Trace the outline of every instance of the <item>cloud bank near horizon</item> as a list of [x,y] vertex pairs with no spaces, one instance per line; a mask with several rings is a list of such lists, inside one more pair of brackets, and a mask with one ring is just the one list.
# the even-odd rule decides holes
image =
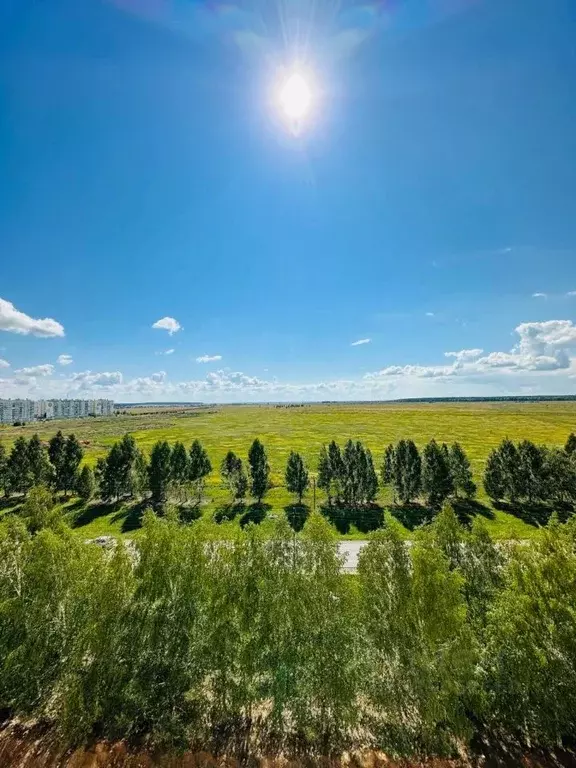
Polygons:
[[13,378],[0,379],[5,396],[20,397],[43,397],[106,396],[121,401],[157,400],[223,402],[313,400],[391,399],[409,397],[485,396],[511,394],[557,394],[576,392],[576,327],[571,320],[551,320],[542,322],[523,322],[515,328],[516,342],[510,350],[486,352],[480,348],[449,351],[443,354],[451,363],[424,365],[411,363],[387,366],[355,378],[307,382],[286,382],[275,378],[265,379],[243,372],[223,368],[210,372],[202,378],[171,382],[165,371],[158,371],[146,376],[128,379],[119,371],[94,372],[89,370],[53,378],[54,365],[46,364],[17,369]]

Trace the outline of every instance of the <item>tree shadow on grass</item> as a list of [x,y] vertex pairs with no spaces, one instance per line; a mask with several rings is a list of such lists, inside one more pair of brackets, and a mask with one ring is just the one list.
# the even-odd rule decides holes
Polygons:
[[553,766],[557,768],[576,766],[576,752],[573,740],[569,740],[560,747],[528,747],[524,741],[515,734],[503,734],[498,731],[494,731],[474,718],[475,732],[470,741],[470,750],[471,756],[480,758],[487,768],[515,768],[522,765],[538,766],[549,768]]
[[214,521],[219,524],[228,521],[233,521],[239,515],[243,514],[247,508],[243,501],[236,502],[224,504],[219,506],[214,513]]
[[17,512],[20,507],[25,500],[23,496],[16,497],[10,497],[8,498],[4,497],[0,499],[0,512],[6,511],[8,514]]
[[[87,525],[96,519],[107,515],[117,509],[118,505],[114,503],[108,503],[98,502],[85,505],[81,503],[79,506],[83,510],[74,517],[71,523],[71,528],[78,528]],[[66,511],[73,511],[71,507]]]
[[328,521],[332,524],[341,535],[347,535],[350,530],[351,521],[349,513],[350,511],[339,506],[325,504],[320,507],[321,514],[326,517]]
[[384,526],[384,510],[380,505],[372,504],[363,507],[355,508],[351,508],[335,505],[326,505],[321,506],[321,512],[337,530],[342,535],[346,535],[350,532],[350,528],[353,524],[359,532],[366,533],[376,530]]
[[553,511],[556,511],[558,517],[561,522],[566,522],[575,514],[575,510],[574,505],[567,502],[557,502],[553,507]]
[[402,505],[390,505],[391,514],[405,527],[411,531],[424,524],[431,522],[436,514],[436,510],[418,503],[410,503]]
[[513,515],[521,519],[528,524],[536,527],[545,526],[548,522],[553,512],[557,511],[560,520],[564,521],[569,517],[573,510],[567,505],[556,505],[553,507],[549,505],[541,503],[528,503],[498,501],[493,503],[495,508]]
[[68,513],[69,512],[76,512],[81,509],[83,509],[87,506],[86,502],[79,498],[77,500],[64,502],[64,511]]
[[272,508],[270,504],[257,502],[248,506],[247,510],[240,520],[240,526],[243,528],[249,524],[249,523],[260,524],[265,517],[267,512]]
[[495,515],[493,510],[486,505],[474,499],[456,498],[451,501],[452,507],[462,525],[470,526],[473,518],[477,515],[481,515],[489,519],[494,519]]
[[179,512],[180,521],[185,524],[191,523],[195,521],[202,517],[202,512],[199,505],[187,505],[180,507]]
[[384,523],[384,509],[379,505],[374,503],[353,511],[354,515],[353,522],[358,530],[363,533],[368,533],[383,527]]
[[121,529],[122,533],[130,532],[141,527],[143,514],[146,509],[150,507],[150,499],[144,499],[131,504],[124,503],[120,509],[115,513],[111,519],[112,523],[122,520]]
[[295,532],[300,532],[304,526],[310,514],[310,507],[305,504],[294,503],[286,506],[284,508],[287,520]]
[[19,496],[16,498],[4,499],[0,499],[0,514],[4,512],[8,515],[13,515],[20,511],[20,509],[24,501],[24,496]]

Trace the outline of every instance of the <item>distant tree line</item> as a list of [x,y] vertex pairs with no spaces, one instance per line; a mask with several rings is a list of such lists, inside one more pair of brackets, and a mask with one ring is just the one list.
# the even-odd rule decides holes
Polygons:
[[[253,524],[223,544],[209,521],[182,527],[170,511],[162,518],[147,510],[141,536],[129,546],[120,540],[110,552],[83,541],[53,517],[48,490],[35,487],[24,501],[32,526],[13,516],[0,529],[0,707],[4,716],[51,725],[60,743],[70,747],[97,739],[126,740],[184,750],[189,744],[248,763],[250,757],[275,752],[311,756],[370,748],[394,755],[457,755],[471,742],[505,745],[507,751],[529,743],[531,748],[574,743],[576,732],[576,518],[562,525],[555,517],[530,546],[496,547],[479,517],[469,530],[461,526],[449,504],[407,545],[394,523],[375,533],[360,554],[355,578],[342,572],[342,560],[330,526],[320,514],[311,515],[298,536],[282,516],[265,532]],[[244,483],[241,465],[228,456],[225,467],[234,495]],[[364,465],[368,458],[354,447],[340,457],[352,467]],[[154,465],[164,467],[175,453],[159,442]],[[304,484],[301,463],[291,458],[291,474],[298,489]],[[370,486],[338,490],[354,499],[370,497]],[[261,465],[254,477],[266,481],[260,448],[251,457]],[[524,764],[519,753],[509,752],[506,764]]]

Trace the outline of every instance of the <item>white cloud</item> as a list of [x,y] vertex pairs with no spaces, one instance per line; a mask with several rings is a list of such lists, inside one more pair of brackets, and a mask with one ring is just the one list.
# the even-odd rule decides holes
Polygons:
[[519,338],[518,344],[509,351],[494,351],[480,358],[483,350],[479,349],[462,350],[458,352],[446,352],[445,356],[454,358],[454,363],[450,366],[393,365],[365,376],[369,381],[383,377],[412,378],[442,378],[453,377],[472,378],[497,373],[506,374],[525,372],[543,372],[568,371],[574,362],[569,354],[571,350],[576,350],[576,327],[570,320],[550,320],[552,321],[521,323],[515,330]]
[[64,327],[53,318],[35,319],[16,309],[12,303],[6,300],[0,298],[0,330],[26,335],[31,334],[40,337],[64,337]]
[[1,359],[0,360],[0,368],[6,368],[10,367],[10,363],[5,360]]
[[253,389],[261,389],[269,386],[274,383],[247,375],[241,372],[232,372],[222,369],[215,372],[208,373],[205,380],[207,388],[216,390],[223,389],[230,390],[246,388]]
[[360,339],[356,341],[351,343],[351,346],[356,346],[363,345],[367,344],[371,342],[371,338],[363,338],[365,339]]
[[41,376],[43,377],[52,375],[54,371],[54,366],[50,364],[43,364],[41,365],[26,367],[22,368],[15,371],[16,374],[20,374],[22,376]]
[[168,350],[158,352],[157,354],[162,355],[172,355],[175,351],[176,350],[172,348],[170,349],[166,349]]
[[368,380],[374,380],[383,377],[408,377],[429,378],[453,376],[458,370],[456,366],[431,366],[409,365],[400,366],[396,365],[392,365],[373,373],[366,374],[364,378]]
[[553,355],[525,355],[514,353],[498,352],[494,352],[476,361],[476,365],[481,372],[484,369],[507,369],[511,371],[548,371],[568,369],[570,366],[570,360],[567,354],[564,350],[559,350]]
[[183,329],[179,322],[175,319],[167,316],[160,319],[154,323],[153,322],[152,328],[156,329],[167,330],[170,336]]
[[451,357],[455,358],[459,362],[465,362],[476,359],[483,353],[483,349],[464,349],[459,351],[445,352],[445,357]]
[[225,369],[211,371],[203,378],[171,382],[164,370],[145,376],[126,380],[120,372],[97,372],[87,371],[53,378],[46,374],[46,366],[37,366],[19,370],[16,376],[2,379],[2,394],[7,397],[85,397],[106,395],[118,401],[166,400],[177,401],[194,400],[217,403],[272,401],[382,399],[413,397],[491,395],[515,394],[522,392],[537,394],[555,394],[574,391],[576,376],[576,325],[568,320],[520,323],[516,328],[516,344],[510,350],[494,351],[485,354],[479,349],[468,349],[445,353],[453,361],[444,365],[390,365],[378,371],[354,379],[305,382],[285,382],[275,378],[263,379],[244,372]]
[[493,352],[475,362],[478,367],[491,368],[508,368],[515,367],[518,361],[517,356],[511,353],[503,352]]
[[165,385],[167,373],[163,371],[153,373],[149,376],[136,378],[128,381],[116,388],[120,397],[137,393],[141,395],[145,395],[154,397],[161,399],[168,394],[168,389]]
[[73,363],[73,360],[71,356],[67,354],[61,354],[57,359],[57,361],[60,365],[65,366],[69,365]]
[[533,299],[534,298],[543,298],[545,299],[549,296],[545,293],[541,292],[536,292],[532,294]]
[[222,356],[220,355],[212,355],[214,356],[207,355],[203,355],[196,358],[196,362],[199,363],[205,363],[214,362],[222,360]]
[[522,323],[515,329],[520,337],[518,348],[519,352],[530,355],[544,355],[558,349],[576,347],[576,326],[569,320],[550,320],[542,322],[532,322]]
[[435,313],[433,312],[427,312],[425,313],[426,317],[434,317],[435,315]]
[[568,291],[566,294],[567,297],[576,297],[576,291]]
[[88,370],[80,373],[73,374],[70,379],[71,383],[76,385],[79,390],[88,390],[94,387],[109,387],[122,384],[123,380],[122,373],[118,371],[114,372],[108,372],[94,373]]

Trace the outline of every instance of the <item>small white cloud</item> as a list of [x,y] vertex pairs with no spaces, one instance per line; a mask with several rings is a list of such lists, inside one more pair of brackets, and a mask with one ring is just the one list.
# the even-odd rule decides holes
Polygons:
[[542,292],[536,292],[532,294],[533,299],[534,298],[542,298],[546,299],[547,298],[547,294]]
[[69,365],[73,363],[73,360],[71,356],[67,354],[61,354],[57,359],[57,361],[60,365],[65,366]]
[[196,358],[196,362],[199,363],[206,363],[219,361],[223,358],[222,357],[221,355],[204,355]]
[[425,378],[436,378],[452,376],[456,375],[458,369],[453,366],[430,366],[410,365],[411,364],[402,366],[396,365],[389,366],[377,372],[365,374],[364,380],[375,381],[382,377],[401,377],[403,376]]
[[164,351],[162,351],[158,354],[165,355],[172,355],[175,351],[176,350],[172,348]]
[[31,334],[40,337],[62,337],[65,335],[63,326],[55,320],[51,318],[37,319],[31,317],[22,312],[18,311],[11,302],[0,298],[0,330],[25,335]]
[[464,349],[464,350],[448,352],[444,353],[446,357],[451,357],[455,358],[459,362],[464,362],[476,359],[483,353],[484,349]]
[[122,384],[123,380],[122,373],[118,371],[114,372],[109,372],[93,373],[90,371],[86,371],[74,374],[70,377],[72,382],[78,383],[80,389],[89,390],[92,386],[105,387]]
[[0,360],[0,368],[6,368],[10,367],[10,363],[5,360],[1,359]]
[[157,383],[161,383],[165,381],[167,375],[165,371],[154,372],[150,377],[152,381]]
[[576,297],[576,291],[568,291],[566,294],[567,297]]
[[435,315],[435,313],[431,312],[427,312],[425,313],[426,317],[434,317]]
[[54,366],[50,364],[44,364],[35,366],[25,367],[17,370],[14,372],[23,376],[51,376],[54,371]]
[[183,329],[179,322],[175,319],[167,316],[160,319],[154,323],[153,322],[152,328],[156,329],[167,330],[170,336]]
[[356,346],[363,345],[367,344],[371,342],[371,338],[367,338],[363,339],[360,339],[356,341],[351,343],[351,346]]

